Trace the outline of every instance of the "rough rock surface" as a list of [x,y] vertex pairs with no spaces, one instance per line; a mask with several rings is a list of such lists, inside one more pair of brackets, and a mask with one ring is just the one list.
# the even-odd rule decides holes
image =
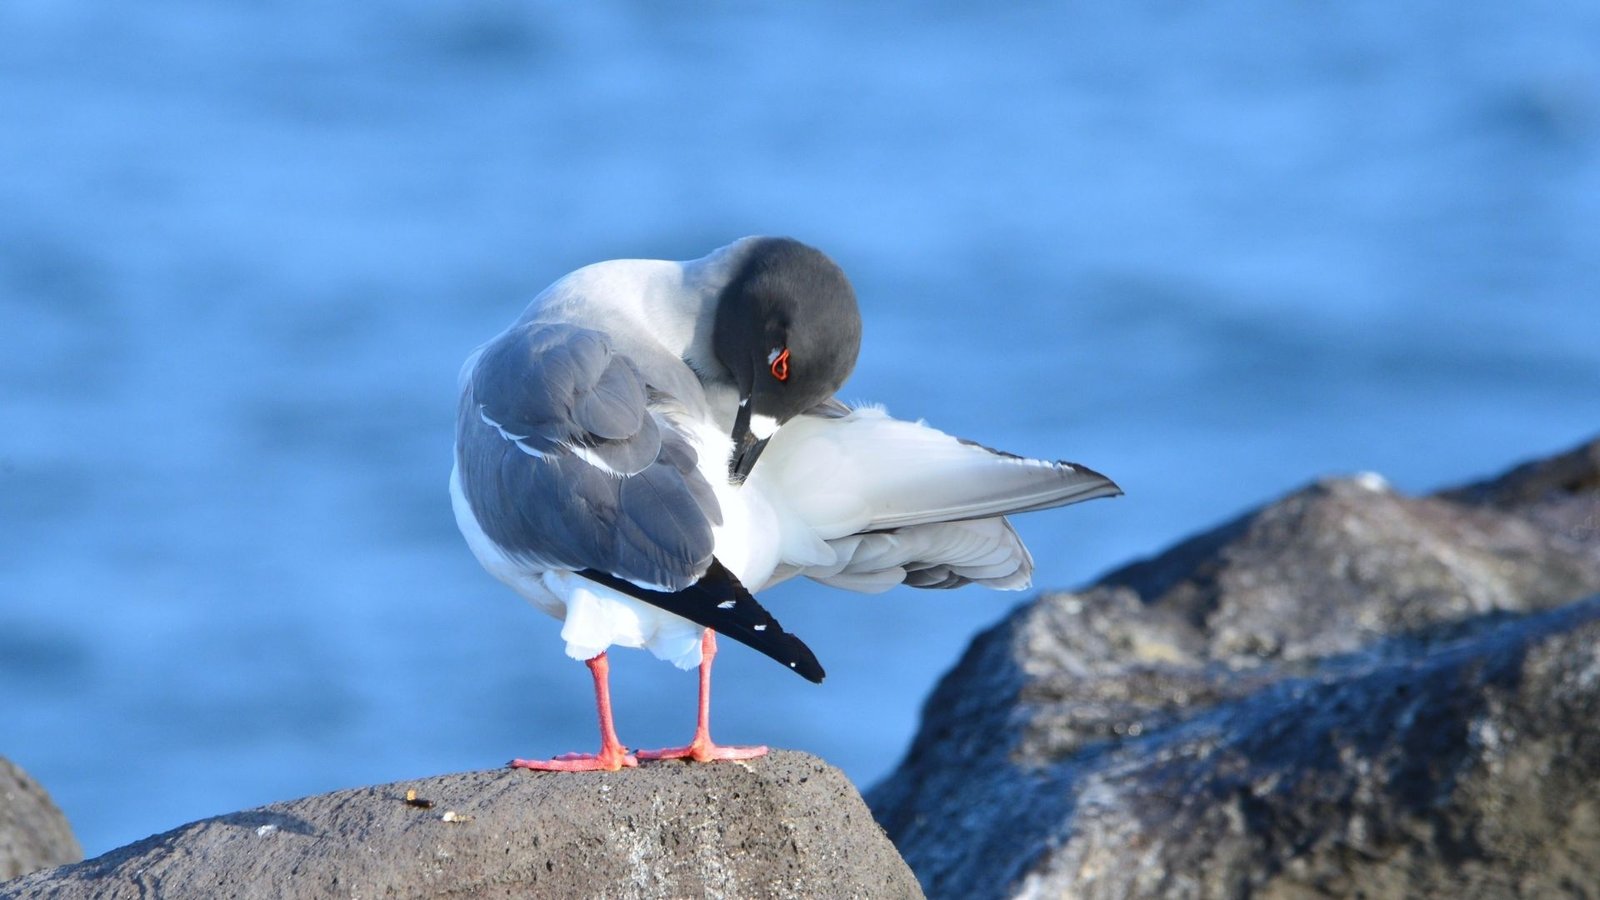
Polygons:
[[[80,863],[0,885],[0,897],[193,898],[400,897],[561,897],[652,898],[707,897],[918,897],[917,883],[843,774],[810,755],[779,750],[761,761],[707,765],[660,762],[616,773],[539,773],[505,770],[448,775],[311,797],[196,822]],[[407,803],[408,788],[430,806]]]
[[83,852],[66,819],[42,787],[22,770],[4,757],[0,757],[0,881],[14,878],[40,869],[82,860]]
[[1417,499],[1399,495],[1374,475],[1320,482],[1073,593],[1042,596],[979,637],[929,700],[919,734],[901,767],[868,795],[874,811],[932,896],[1233,897],[1600,896],[1600,595],[1600,447],[1600,441],[1480,484]]

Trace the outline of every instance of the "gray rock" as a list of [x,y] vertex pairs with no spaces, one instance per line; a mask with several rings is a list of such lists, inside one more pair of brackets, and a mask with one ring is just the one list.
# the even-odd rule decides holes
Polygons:
[[4,757],[0,757],[0,882],[41,869],[81,860],[83,852],[66,819],[44,789],[25,772]]
[[[681,897],[919,897],[917,883],[844,775],[811,755],[779,751],[754,762],[713,764],[657,763],[615,773],[539,773],[505,770],[448,775],[311,797],[193,823],[90,860],[0,885],[0,896],[11,898],[113,898],[530,897],[676,898]],[[408,788],[430,807],[407,803]]]
[[1075,593],[1043,595],[979,637],[927,702],[920,731],[900,769],[869,793],[869,803],[932,897],[1600,896],[1600,596],[1600,552],[1600,445],[1599,441],[1487,482],[1419,499],[1400,496],[1375,476],[1320,482]]

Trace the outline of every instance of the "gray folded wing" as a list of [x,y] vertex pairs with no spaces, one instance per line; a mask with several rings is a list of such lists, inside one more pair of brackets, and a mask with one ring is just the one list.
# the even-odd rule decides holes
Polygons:
[[693,584],[713,560],[712,524],[720,524],[720,512],[710,486],[698,472],[696,451],[662,411],[651,407],[652,388],[634,362],[615,351],[606,334],[568,324],[522,323],[485,345],[465,380],[457,427],[457,457],[462,491],[485,533],[511,557],[539,566],[599,570],[641,585],[676,591]]

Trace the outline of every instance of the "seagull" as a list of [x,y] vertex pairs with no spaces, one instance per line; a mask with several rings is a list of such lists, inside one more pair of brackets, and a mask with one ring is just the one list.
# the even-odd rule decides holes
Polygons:
[[[709,734],[710,678],[718,633],[747,645],[815,683],[825,674],[813,652],[760,605],[752,594],[797,575],[841,588],[872,593],[896,586],[951,588],[970,583],[1017,591],[1030,584],[1033,560],[1005,516],[1121,494],[1116,483],[1083,465],[1018,457],[890,416],[878,406],[849,406],[834,398],[857,361],[863,328],[854,290],[840,267],[816,248],[788,238],[749,236],[693,261],[611,260],[579,268],[542,291],[511,326],[472,352],[462,368],[450,490],[456,522],[476,559],[492,575],[558,621],[568,657],[585,662],[593,678],[601,741],[600,751],[512,761],[513,767],[552,771],[614,771],[652,759],[735,760],[762,756],[768,748],[715,745]],[[611,646],[641,648],[683,669],[700,669],[696,732],[688,746],[630,753],[617,737],[611,709],[607,652]]]

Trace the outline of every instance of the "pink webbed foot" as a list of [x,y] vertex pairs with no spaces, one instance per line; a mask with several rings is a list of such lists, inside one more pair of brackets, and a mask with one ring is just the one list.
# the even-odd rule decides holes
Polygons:
[[714,744],[707,740],[703,742],[697,740],[689,745],[682,747],[657,750],[642,750],[637,753],[638,759],[648,761],[674,759],[688,759],[698,762],[704,762],[754,759],[767,755],[770,749],[765,746],[722,746]]
[[548,760],[513,759],[508,765],[513,768],[522,768],[539,771],[582,772],[589,771],[614,771],[638,766],[638,759],[627,751],[617,738],[613,722],[608,683],[609,665],[605,652],[585,661],[593,676],[602,747],[598,753],[567,753]]
[[546,760],[513,759],[508,765],[513,768],[522,768],[539,771],[581,772],[586,771],[615,771],[638,766],[638,758],[619,747],[613,753],[605,750],[598,754],[586,753],[568,753]]
[[695,736],[689,745],[683,747],[637,752],[640,760],[686,759],[701,762],[755,759],[769,754],[766,746],[737,747],[716,745],[709,737],[710,681],[712,662],[716,653],[715,631],[706,628],[702,634],[702,657],[699,669],[699,698]]

